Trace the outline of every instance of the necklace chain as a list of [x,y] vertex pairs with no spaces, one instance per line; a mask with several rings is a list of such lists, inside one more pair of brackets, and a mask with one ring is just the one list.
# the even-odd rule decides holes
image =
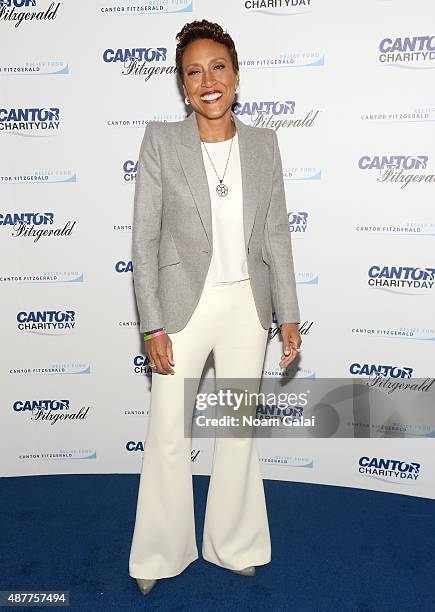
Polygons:
[[216,186],[216,191],[219,196],[224,197],[228,194],[229,190],[227,186],[223,182],[226,172],[229,161],[230,156],[233,142],[236,132],[231,139],[230,147],[227,159],[223,176],[220,178],[208,151],[203,140],[202,143],[210,161],[216,175],[220,183]]

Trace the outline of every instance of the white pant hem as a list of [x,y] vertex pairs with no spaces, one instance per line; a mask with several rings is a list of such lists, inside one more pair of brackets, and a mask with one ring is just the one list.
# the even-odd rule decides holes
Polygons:
[[229,570],[233,570],[238,571],[246,568],[252,566],[256,567],[257,566],[265,565],[271,562],[271,556],[269,556],[267,560],[262,559],[244,564],[243,567],[228,567],[220,563],[216,560],[209,559],[202,551],[202,558],[206,561],[223,568]]
[[193,562],[199,558],[198,554],[195,555],[180,569],[174,572],[166,573],[164,575],[154,576],[145,576],[132,575],[137,573],[129,571],[130,577],[135,579],[138,578],[151,580],[154,579],[158,579],[169,578],[174,577],[180,574]]

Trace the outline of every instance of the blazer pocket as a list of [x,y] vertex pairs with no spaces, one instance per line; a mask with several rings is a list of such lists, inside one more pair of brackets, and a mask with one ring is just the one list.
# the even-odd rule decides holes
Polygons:
[[175,264],[180,263],[181,260],[178,253],[172,234],[168,231],[162,233],[158,254],[158,270],[167,266]]
[[264,245],[262,245],[261,250],[263,262],[269,266],[269,268],[271,264],[269,259]]

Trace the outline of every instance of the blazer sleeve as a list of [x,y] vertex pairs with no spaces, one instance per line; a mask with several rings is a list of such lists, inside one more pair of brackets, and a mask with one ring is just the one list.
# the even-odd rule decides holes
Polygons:
[[300,323],[300,314],[296,289],[291,237],[288,225],[288,218],[280,152],[276,132],[272,129],[274,156],[273,163],[273,180],[270,203],[266,217],[264,241],[270,262],[270,276],[272,300],[278,325],[288,322]]
[[158,294],[158,253],[160,241],[162,210],[162,190],[160,157],[155,138],[155,124],[150,122],[146,126],[140,150],[137,169],[135,186],[132,237],[132,256],[134,288],[140,321],[140,332],[156,329],[164,326]]

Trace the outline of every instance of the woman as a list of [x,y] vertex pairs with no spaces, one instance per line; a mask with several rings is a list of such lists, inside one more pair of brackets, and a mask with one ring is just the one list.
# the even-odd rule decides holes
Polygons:
[[[285,369],[298,353],[301,342],[297,324],[300,318],[296,290],[280,155],[275,131],[245,126],[230,110],[239,86],[238,60],[233,40],[219,25],[203,20],[186,24],[177,36],[176,63],[186,102],[194,111],[182,122],[147,124],[140,151],[135,192],[133,232],[133,259],[135,291],[145,347],[153,371],[150,415],[139,488],[135,525],[128,570],[144,594],[149,592],[158,579],[176,576],[197,558],[192,491],[191,438],[184,435],[185,416],[191,419],[197,384],[191,401],[185,402],[185,378],[199,380],[210,350],[214,353],[216,379],[240,377],[253,381],[253,391],[258,391],[273,305],[285,347],[279,365]],[[252,437],[216,437],[207,502],[202,552],[204,559],[243,575],[254,575],[256,566],[270,562],[271,550],[266,507],[257,451]]]

